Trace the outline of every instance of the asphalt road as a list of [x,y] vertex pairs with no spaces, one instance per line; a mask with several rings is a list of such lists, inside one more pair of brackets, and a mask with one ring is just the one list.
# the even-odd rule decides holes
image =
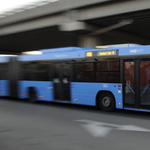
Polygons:
[[118,110],[114,112],[104,112],[97,110],[93,107],[73,105],[53,103],[40,102],[36,104],[31,104],[25,101],[20,100],[8,99],[0,99],[0,150],[148,150],[150,146],[150,115],[149,113]]

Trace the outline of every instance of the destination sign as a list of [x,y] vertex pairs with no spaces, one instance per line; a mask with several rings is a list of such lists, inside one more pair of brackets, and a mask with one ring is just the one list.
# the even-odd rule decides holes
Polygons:
[[86,57],[100,56],[103,56],[101,57],[106,56],[117,56],[118,54],[118,50],[108,50],[104,51],[93,51],[89,52],[91,51],[87,52],[86,53]]
[[106,56],[117,55],[117,51],[115,50],[112,50],[108,51],[99,51],[97,52],[97,56]]

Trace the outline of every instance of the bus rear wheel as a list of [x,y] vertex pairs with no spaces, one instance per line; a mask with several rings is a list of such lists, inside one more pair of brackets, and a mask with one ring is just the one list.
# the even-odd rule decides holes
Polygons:
[[37,101],[36,98],[36,93],[34,89],[32,88],[30,88],[29,93],[29,102],[34,103]]
[[115,100],[112,94],[108,92],[103,92],[99,97],[98,102],[100,109],[104,111],[114,111],[115,107]]

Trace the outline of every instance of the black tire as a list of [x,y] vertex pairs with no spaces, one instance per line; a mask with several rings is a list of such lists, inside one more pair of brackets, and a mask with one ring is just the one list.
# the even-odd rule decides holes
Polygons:
[[29,100],[28,98],[29,102],[34,103],[37,101],[36,94],[35,90],[32,88],[30,88],[29,93]]
[[98,102],[100,109],[104,111],[114,111],[115,109],[115,100],[112,94],[108,92],[103,92],[99,97]]

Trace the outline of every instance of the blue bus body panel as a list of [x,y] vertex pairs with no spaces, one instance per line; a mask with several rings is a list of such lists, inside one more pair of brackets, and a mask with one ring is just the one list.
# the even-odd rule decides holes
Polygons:
[[141,55],[145,55],[150,54],[150,45],[146,46],[142,46],[132,47],[119,48],[119,56],[128,56]]
[[128,110],[137,111],[146,112],[150,112],[150,110],[139,109],[131,108],[126,108],[126,107],[123,109]]
[[[122,94],[122,90],[121,89],[119,93],[118,90],[118,85],[120,84],[110,83],[95,83],[75,82],[71,82],[71,103],[73,104],[77,104],[95,106],[96,104],[96,96],[99,91],[107,91],[112,92],[116,100],[116,108],[121,109],[123,108]],[[29,87],[31,87],[35,88],[37,95],[37,100],[50,101],[54,101],[54,97],[53,82],[51,81],[18,81],[19,89],[19,98],[23,98],[22,99],[30,97],[29,96],[28,90],[29,92]],[[113,86],[116,85],[116,87]],[[120,85],[122,86],[121,83]],[[70,103],[69,101],[68,103]]]
[[9,96],[10,95],[9,90],[9,81],[7,80],[0,80],[0,95],[1,97],[5,96]]
[[37,94],[37,100],[46,101],[52,101],[54,99],[53,96],[53,82],[49,81],[18,81],[18,87],[19,85],[18,92],[19,93],[18,97],[22,99],[30,97],[29,96],[29,87],[33,87],[35,90]]
[[[122,85],[117,83],[95,83],[75,82],[71,82],[71,103],[73,104],[77,104],[88,105],[95,106],[96,104],[96,96],[99,91],[107,91],[111,92],[114,96],[116,100],[116,108],[122,109],[123,108],[122,93]],[[118,93],[118,85],[121,85],[121,91],[120,89]],[[116,85],[116,87],[113,86]]]

